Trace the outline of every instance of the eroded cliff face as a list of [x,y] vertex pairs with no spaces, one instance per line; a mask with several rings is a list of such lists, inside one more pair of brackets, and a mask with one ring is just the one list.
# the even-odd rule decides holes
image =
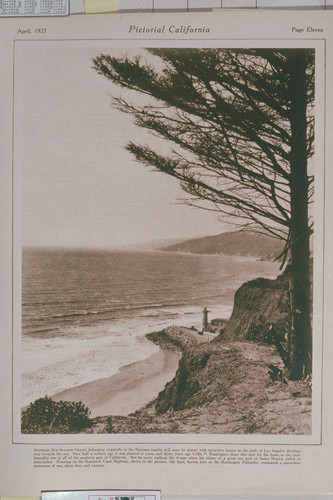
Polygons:
[[171,409],[178,411],[183,409],[196,408],[224,398],[228,392],[229,387],[241,380],[244,375],[239,369],[241,364],[240,359],[234,351],[230,349],[226,349],[220,344],[206,342],[190,348],[182,355],[177,372],[174,378],[170,383],[166,384],[165,389],[159,393],[155,407],[157,414],[162,414]]
[[288,275],[284,273],[274,280],[259,278],[243,284],[237,291],[234,298],[234,305],[232,315],[223,332],[216,340],[248,340],[266,342],[271,342],[270,327],[272,327],[279,337],[283,340],[288,329]]
[[[155,406],[156,414],[164,414],[171,409],[177,411],[200,407],[225,398],[229,393],[231,387],[240,383],[248,377],[251,363],[244,360],[244,355],[250,348],[250,342],[239,343],[234,341],[246,341],[272,343],[272,330],[283,340],[288,329],[288,276],[286,272],[274,280],[260,278],[248,282],[242,285],[235,294],[233,312],[222,333],[211,342],[201,343],[184,332],[176,332],[172,328],[158,333],[151,339],[157,343],[166,342],[181,349],[183,354],[175,377],[158,396]],[[244,344],[244,353],[240,356],[239,347],[235,348],[235,344]],[[264,352],[265,346],[256,344]],[[266,349],[275,349],[272,345]]]
[[268,363],[280,364],[281,360],[274,346],[255,342],[238,341],[197,343],[188,348],[182,341],[188,332],[175,329],[157,335],[166,348],[169,339],[177,339],[182,347],[183,357],[176,376],[159,395],[158,399],[128,416],[120,416],[98,417],[95,421],[96,433],[123,433],[214,434],[311,434],[311,387],[304,381],[291,381],[287,384],[275,383],[271,381],[267,373]]

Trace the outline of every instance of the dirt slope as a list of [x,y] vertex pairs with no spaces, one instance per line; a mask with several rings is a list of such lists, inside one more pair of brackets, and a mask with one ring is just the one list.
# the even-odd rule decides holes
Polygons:
[[189,335],[186,329],[174,328],[155,334],[155,339],[161,346],[181,349],[183,353],[176,375],[155,400],[128,417],[102,417],[95,419],[91,432],[98,433],[184,433],[245,434],[311,434],[311,389],[305,381],[284,383],[280,381],[272,382],[268,375],[268,364],[273,363],[281,366],[280,359],[273,346],[244,341],[232,341],[203,343],[193,332]]

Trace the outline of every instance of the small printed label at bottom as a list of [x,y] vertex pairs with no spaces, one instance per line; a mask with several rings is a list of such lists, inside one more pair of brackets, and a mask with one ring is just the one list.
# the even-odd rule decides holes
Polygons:
[[44,491],[41,496],[42,500],[161,500],[161,495],[160,491],[152,490],[97,490],[87,491],[81,490],[83,491]]

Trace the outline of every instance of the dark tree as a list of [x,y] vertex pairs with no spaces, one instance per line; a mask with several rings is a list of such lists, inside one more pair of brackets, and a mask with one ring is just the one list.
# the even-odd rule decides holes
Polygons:
[[142,106],[132,102],[133,92],[114,97],[113,102],[118,109],[133,116],[136,124],[167,140],[170,152],[162,154],[147,145],[128,144],[127,148],[140,162],[179,179],[182,188],[192,196],[187,203],[221,213],[227,221],[248,230],[254,230],[285,240],[285,255],[289,255],[291,319],[289,337],[289,350],[286,364],[291,379],[298,379],[311,372],[311,352],[310,257],[309,240],[312,229],[308,209],[313,192],[313,178],[308,171],[308,161],[313,152],[314,52],[308,49],[149,49],[144,56],[118,58],[107,55],[100,55],[94,59],[94,69],[121,87],[146,96]]

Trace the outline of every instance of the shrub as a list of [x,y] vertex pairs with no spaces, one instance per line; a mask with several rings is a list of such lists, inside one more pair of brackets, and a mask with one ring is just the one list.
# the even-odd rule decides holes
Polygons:
[[90,410],[81,402],[73,402],[61,401],[57,402],[46,396],[30,404],[27,409],[22,412],[21,428],[21,432],[29,434],[48,433],[70,433],[79,431],[91,425]]

